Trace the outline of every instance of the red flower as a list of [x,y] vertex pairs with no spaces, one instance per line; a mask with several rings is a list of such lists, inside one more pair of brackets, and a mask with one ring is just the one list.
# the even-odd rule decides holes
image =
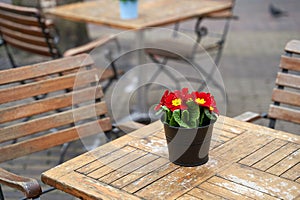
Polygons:
[[192,99],[192,95],[190,94],[189,93],[188,88],[183,88],[181,91],[177,90],[174,91],[175,95],[181,99],[185,102],[191,99]]
[[215,113],[219,115],[219,110],[217,109],[216,102],[213,95],[212,97],[211,95],[211,106],[209,108],[210,111]]
[[186,110],[187,108],[186,101],[192,98],[191,94],[188,93],[188,89],[187,88],[183,88],[181,91],[177,90],[176,90],[173,92],[166,90],[160,101],[159,105],[158,105],[154,108],[157,112],[162,106],[165,106],[173,112],[173,111],[177,109]]
[[156,106],[155,109],[157,112],[162,106],[166,106],[169,110],[173,111],[177,109],[184,110],[188,109],[188,107],[185,102],[192,100],[201,107],[205,107],[209,109],[212,112],[219,114],[214,97],[209,93],[203,92],[195,92],[189,93],[188,88],[184,88],[181,90],[176,90],[173,92],[168,91],[170,90],[166,90],[160,101],[159,105]]
[[173,112],[173,111],[177,109],[186,110],[187,108],[186,104],[185,103],[184,99],[181,98],[181,95],[176,92],[177,94],[176,96],[175,92],[172,92],[166,97],[165,102],[165,106]]
[[200,92],[194,92],[192,93],[194,102],[201,106],[201,107],[205,107],[210,108],[211,104],[211,97],[210,93]]
[[164,105],[165,105],[165,100],[169,94],[169,92],[167,89],[164,93],[164,94],[161,99],[160,102],[154,109],[157,111]]

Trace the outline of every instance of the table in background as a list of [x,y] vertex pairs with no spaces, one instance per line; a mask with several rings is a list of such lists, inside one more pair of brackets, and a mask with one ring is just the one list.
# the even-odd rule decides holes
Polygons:
[[[138,18],[127,20],[120,19],[119,4],[118,0],[100,0],[98,1],[85,1],[77,3],[73,3],[52,8],[45,11],[45,13],[66,19],[81,22],[90,23],[128,30],[136,30],[135,45],[136,49],[142,49],[144,46],[144,29],[148,27],[156,27],[170,24],[190,19],[223,10],[229,9],[233,6],[231,1],[195,0],[139,0],[138,13],[139,11]],[[139,101],[138,112],[132,118],[138,121],[147,121],[148,117],[144,103],[145,101]],[[145,58],[144,51],[138,51],[138,64],[142,65],[146,63]],[[141,90],[138,94],[138,99],[143,99],[144,93]],[[140,77],[144,73],[140,70]]]
[[295,199],[300,198],[300,136],[276,130],[261,126],[235,120],[231,118],[220,116],[214,127],[209,161],[204,165],[196,167],[181,167],[169,162],[168,157],[167,147],[161,122],[156,122],[95,149],[71,160],[42,174],[42,181],[61,190],[83,199],[217,199]]
[[120,18],[119,9],[119,4],[118,0],[99,0],[97,1],[86,1],[64,5],[46,10],[46,14],[49,14],[70,20],[109,26],[124,29],[142,29],[148,27],[155,27],[170,24],[195,17],[226,9],[230,9],[233,4],[229,1],[196,0],[139,0],[139,14],[137,19],[124,20]]

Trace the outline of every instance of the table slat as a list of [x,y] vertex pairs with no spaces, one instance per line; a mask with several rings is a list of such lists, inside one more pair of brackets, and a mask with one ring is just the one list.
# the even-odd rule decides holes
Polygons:
[[233,182],[253,189],[270,195],[278,198],[285,199],[296,199],[296,197],[299,197],[300,184],[294,182],[268,173],[263,172],[259,170],[246,166],[237,164],[233,164],[231,167],[219,173],[219,176],[223,178]]

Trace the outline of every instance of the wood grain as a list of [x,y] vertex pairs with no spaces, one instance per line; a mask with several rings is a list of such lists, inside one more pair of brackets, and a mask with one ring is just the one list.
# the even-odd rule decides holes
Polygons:
[[[164,139],[164,132],[161,128],[161,122],[158,121],[96,149],[90,154],[85,154],[67,162],[42,174],[42,180],[48,184],[56,187],[77,197],[84,197],[88,199],[103,198],[115,198],[124,193],[131,195],[135,198],[142,199],[273,199],[284,199],[295,198],[300,195],[299,190],[299,144],[290,141],[297,141],[299,137],[295,135],[293,140],[291,134],[248,123],[238,121],[221,115],[218,124],[214,135],[227,136],[228,140],[210,151],[210,159],[207,164],[196,167],[181,167],[170,162],[166,156],[157,150],[167,148]],[[89,182],[89,187],[81,186],[77,183],[82,179]],[[73,183],[71,179],[75,176],[74,172],[83,176]]]
[[238,184],[245,186],[272,196],[277,198],[286,199],[296,199],[299,195],[300,184],[293,182],[289,180],[272,175],[249,167],[235,164],[233,166],[219,173],[219,176],[223,178]]

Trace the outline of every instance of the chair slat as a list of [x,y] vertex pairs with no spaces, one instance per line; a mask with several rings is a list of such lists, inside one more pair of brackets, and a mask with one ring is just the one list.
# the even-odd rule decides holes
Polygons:
[[76,104],[80,103],[97,98],[102,98],[103,96],[102,87],[92,87],[71,93],[64,94],[49,98],[33,102],[6,108],[0,110],[0,123],[3,123],[35,115],[47,112],[53,110],[53,111],[59,109],[67,107],[73,105],[71,104]]
[[[38,18],[37,17],[27,16],[27,17],[23,15],[18,15],[20,14],[5,11],[1,11],[3,12],[0,12],[0,18],[3,18],[9,21],[19,24],[34,26],[39,26]],[[38,15],[37,13],[36,15]]]
[[300,58],[294,57],[290,57],[282,55],[281,58],[280,67],[284,69],[298,71],[300,71]]
[[26,26],[14,23],[0,18],[0,26],[5,27],[5,28],[20,32],[24,34],[32,35],[41,37],[45,35],[44,34],[41,28],[33,26]]
[[0,2],[0,10],[5,11],[7,11],[15,13],[24,15],[29,16],[35,16],[40,14],[38,13],[40,13],[38,9],[34,8],[24,7],[15,6],[13,5]]
[[48,80],[40,81],[8,88],[4,88],[0,90],[0,103],[5,103],[20,100],[39,95],[45,94],[51,92],[67,89],[72,88],[76,83],[76,87],[77,87],[91,83],[96,82],[95,76],[96,70],[92,70],[78,74],[70,74],[65,76],[53,78]]
[[285,90],[278,89],[274,89],[273,92],[272,97],[272,101],[278,102],[295,106],[300,106],[300,94],[298,93]]
[[293,88],[300,89],[300,77],[296,75],[283,73],[279,72],[277,75],[276,84],[279,85]]
[[[30,35],[24,34],[17,32],[12,31],[4,28],[2,28],[1,31],[3,35],[5,35],[6,38],[13,40],[23,41],[30,44],[48,48],[48,45],[44,37],[37,37]],[[51,41],[49,39],[49,41],[51,45]]]
[[22,81],[25,80],[39,77],[58,73],[74,69],[78,69],[83,67],[92,65],[93,61],[90,56],[87,55],[89,54],[83,54],[76,56],[67,58],[59,59],[47,62],[40,64],[25,66],[21,68],[17,68],[8,70],[4,70],[0,71],[0,84],[5,84],[9,83]]
[[300,111],[295,109],[288,108],[272,105],[270,105],[268,115],[268,117],[278,119],[292,122],[296,123],[300,123]]
[[[28,140],[18,143],[9,145],[4,147],[0,147],[0,162],[9,160],[23,156],[29,154],[40,151],[62,144],[66,142],[70,142],[86,136],[97,134],[99,133],[99,127],[101,127],[102,131],[106,131],[111,130],[111,123],[109,118],[105,118],[97,121],[92,122],[81,125],[53,133]],[[77,133],[83,133],[86,135],[80,135]]]
[[[23,50],[32,52],[33,53],[44,56],[48,56],[48,57],[52,55],[48,48],[43,46],[38,46],[31,44],[25,43],[24,40],[18,40],[8,37],[2,37],[5,39],[6,43]],[[57,52],[58,51],[54,50],[54,53],[57,54]]]
[[0,143],[31,135],[39,132],[61,127],[61,126],[66,125],[83,120],[91,118],[98,116],[107,114],[107,108],[105,102],[98,102],[100,103],[85,106],[80,108],[70,110],[59,113],[57,113],[36,119],[30,120],[30,121],[6,127],[0,130]]

